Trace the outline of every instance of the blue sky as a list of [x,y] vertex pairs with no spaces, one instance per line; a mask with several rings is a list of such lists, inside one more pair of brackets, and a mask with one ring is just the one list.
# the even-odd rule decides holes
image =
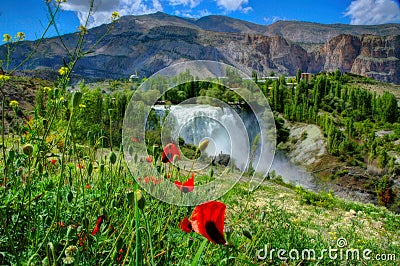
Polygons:
[[[162,11],[169,14],[195,18],[213,14],[224,15],[266,25],[279,20],[293,20],[325,23],[362,24],[400,23],[400,8],[399,0],[307,0],[283,0],[279,1],[273,0],[95,0],[96,11],[90,20],[89,27],[100,25],[109,22],[111,12],[118,11],[122,15],[137,15]],[[0,8],[0,24],[1,34],[8,33],[13,36],[19,31],[26,33],[27,39],[32,40],[40,37],[48,20],[47,8],[43,0],[2,0]],[[63,11],[57,16],[57,24],[62,33],[75,32],[87,15],[88,5],[89,0],[68,0],[63,5]],[[54,35],[54,29],[49,33]]]

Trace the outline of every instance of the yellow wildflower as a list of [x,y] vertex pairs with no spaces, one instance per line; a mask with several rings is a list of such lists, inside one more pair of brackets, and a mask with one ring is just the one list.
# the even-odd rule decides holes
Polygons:
[[12,100],[11,102],[10,100],[9,106],[13,108],[17,108],[19,105],[18,101],[14,100]]
[[61,67],[58,72],[59,72],[60,75],[66,75],[67,74],[69,70],[68,67]]
[[86,105],[84,104],[79,104],[79,107],[82,108],[86,108]]
[[9,42],[13,39],[12,38],[10,34],[3,34],[3,42]]
[[52,90],[50,87],[44,87],[43,89],[46,93]]
[[10,76],[6,75],[1,75],[0,73],[0,82],[5,82],[9,80],[10,78]]
[[56,2],[60,3],[64,3],[68,1],[66,0],[56,0]]
[[81,35],[85,35],[88,34],[88,31],[86,27],[82,25],[81,26],[80,24],[79,29]]
[[64,97],[60,97],[59,101],[60,99],[60,101],[64,101]]
[[114,21],[118,20],[120,17],[119,13],[117,11],[113,11],[115,12],[112,12],[111,16],[111,20]]
[[26,36],[25,37],[25,33],[21,32],[17,32],[16,37],[17,40],[22,41],[24,40]]

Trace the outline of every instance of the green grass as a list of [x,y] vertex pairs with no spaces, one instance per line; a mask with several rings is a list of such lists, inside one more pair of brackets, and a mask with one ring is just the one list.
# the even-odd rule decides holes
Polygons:
[[[61,165],[48,163],[39,171],[34,159],[17,151],[7,183],[1,189],[1,214],[0,265],[19,263],[35,265],[43,263],[47,265],[61,265],[66,258],[65,249],[72,244],[79,249],[74,257],[74,265],[110,265],[114,264],[143,265],[282,265],[275,252],[272,260],[257,260],[257,251],[264,248],[293,250],[315,249],[316,254],[330,247],[334,248],[338,238],[345,238],[349,244],[345,248],[371,249],[374,254],[400,254],[400,217],[384,208],[340,200],[331,194],[318,194],[268,181],[254,193],[249,193],[245,182],[239,183],[226,195],[219,199],[227,205],[226,227],[231,232],[226,234],[229,246],[212,244],[196,233],[186,234],[178,227],[178,223],[192,211],[192,207],[178,207],[161,202],[142,191],[146,203],[142,211],[130,198],[129,193],[138,189],[138,185],[120,157],[112,165],[108,160],[94,161],[83,160],[84,169],[77,168],[73,160],[65,166],[64,174],[60,177]],[[287,260],[288,265],[315,265],[340,265],[347,262],[325,258],[318,260]],[[99,233],[92,237],[91,233],[100,214],[106,217]],[[376,265],[374,261],[354,261],[354,264]],[[57,211],[57,189],[60,181],[59,210]],[[91,162],[95,167],[89,175],[88,169]],[[142,169],[137,175],[146,176]],[[394,261],[386,265],[395,265]]]
[[[89,137],[87,123],[76,123],[81,119],[88,116],[88,111],[81,108],[77,97],[69,94],[63,89],[56,88],[43,96],[43,106],[35,111],[30,120],[11,124],[16,133],[5,136],[5,145],[1,147],[0,178],[0,265],[61,265],[69,263],[76,265],[307,265],[379,265],[398,265],[400,253],[400,217],[383,207],[342,200],[327,192],[315,193],[284,183],[282,177],[275,177],[250,194],[247,181],[243,180],[218,200],[226,204],[225,235],[228,246],[213,244],[200,235],[193,232],[188,235],[179,228],[180,221],[191,214],[195,207],[180,207],[161,202],[141,189],[137,181],[155,175],[149,164],[142,158],[129,170],[121,153],[114,145],[113,154],[106,147],[109,142],[108,136],[95,134]],[[320,256],[323,250],[337,248],[339,238],[348,242],[340,251],[370,249],[373,257],[377,254],[395,254],[398,260],[385,262],[364,259],[356,260],[333,259],[326,255]],[[175,167],[166,167],[161,164],[160,146],[152,156],[161,176],[171,175],[172,180],[186,181],[191,173]],[[205,184],[215,179],[220,173],[233,178],[236,171],[224,171],[215,166],[213,176],[208,172],[195,172],[195,186]],[[299,256],[285,259],[280,258],[278,252],[281,248],[287,251],[283,257],[310,249],[315,250],[316,258],[306,259]],[[196,147],[186,147],[186,155],[196,155]],[[110,129],[109,138],[118,139],[113,133],[118,131]],[[92,234],[97,222],[100,230],[96,235]],[[256,256],[261,252],[267,254],[264,260]],[[32,145],[32,150],[22,148],[27,144]],[[105,121],[113,122],[110,116],[105,116]],[[68,82],[66,76],[62,76],[61,81]],[[142,196],[138,197],[139,189]]]

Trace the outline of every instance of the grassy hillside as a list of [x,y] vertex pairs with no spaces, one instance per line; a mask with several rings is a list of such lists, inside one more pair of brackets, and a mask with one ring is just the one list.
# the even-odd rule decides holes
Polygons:
[[[10,126],[14,134],[4,135],[0,169],[3,174],[1,178],[0,201],[0,264],[44,265],[75,264],[76,265],[343,265],[343,264],[382,265],[398,265],[400,252],[400,216],[382,206],[363,204],[337,198],[332,192],[314,193],[282,182],[282,177],[272,177],[253,193],[248,192],[248,182],[241,182],[217,201],[226,207],[226,215],[215,215],[215,209],[197,210],[200,207],[179,207],[154,199],[142,187],[156,192],[161,183],[170,181],[176,184],[173,187],[182,191],[182,196],[188,197],[198,186],[216,178],[220,173],[226,173],[215,166],[214,173],[194,171],[194,186],[188,185],[190,171],[185,171],[162,159],[163,147],[150,145],[150,158],[137,158],[134,171],[129,171],[119,147],[122,136],[119,135],[124,111],[132,93],[132,83],[114,82],[86,86],[84,83],[74,88],[73,93],[44,81],[38,83],[33,103],[31,102],[27,111],[21,103],[17,108],[10,107]],[[313,99],[313,102],[319,100],[322,108],[319,111],[325,117],[329,94],[316,100],[313,96],[321,83],[320,76],[310,83],[302,84],[309,88],[310,97],[300,97],[296,90],[278,81],[261,86],[275,109],[284,108],[281,115],[301,119],[284,111],[285,107],[279,107],[279,101],[289,102],[295,99]],[[241,101],[228,93],[218,93],[224,87],[211,86],[201,92],[186,84],[165,96],[165,100],[181,101],[173,95],[189,97],[190,93],[220,95],[228,101]],[[368,131],[392,128],[394,136],[377,138],[381,146],[395,150],[397,146],[391,146],[398,133],[395,124],[383,120],[392,118],[381,115],[371,116]],[[385,174],[380,175],[374,189],[381,193],[382,200],[397,196]],[[2,77],[2,89],[31,87],[31,79],[12,77],[9,80]],[[181,224],[186,216],[192,220],[212,219],[214,225],[222,221],[224,231],[206,224],[188,229]],[[353,154],[332,154],[342,163],[351,165],[351,159],[364,152],[363,149],[355,149]],[[372,132],[365,133],[362,126],[355,126],[355,134],[349,139],[358,145]],[[330,127],[341,125],[341,119],[351,118],[353,113],[334,113]],[[291,141],[278,119],[279,136],[283,142]],[[7,101],[33,99],[7,94]],[[343,177],[349,174],[339,169],[332,178]],[[219,235],[221,244],[212,243],[212,236]],[[133,137],[129,141],[135,146],[139,140]],[[352,89],[344,78],[343,88]],[[27,120],[19,120],[19,117],[32,116]],[[391,208],[392,202],[381,202]],[[286,91],[282,99],[279,90]],[[157,175],[150,166],[158,168]],[[380,170],[389,172],[385,165]],[[329,131],[325,134],[329,144]],[[196,232],[185,233],[182,229]]]

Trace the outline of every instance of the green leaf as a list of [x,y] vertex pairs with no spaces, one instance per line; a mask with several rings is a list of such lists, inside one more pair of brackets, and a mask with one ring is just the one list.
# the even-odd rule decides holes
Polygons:
[[191,264],[191,266],[197,266],[199,264],[200,258],[208,242],[207,238],[206,240],[205,238],[204,240],[196,253],[196,254]]

